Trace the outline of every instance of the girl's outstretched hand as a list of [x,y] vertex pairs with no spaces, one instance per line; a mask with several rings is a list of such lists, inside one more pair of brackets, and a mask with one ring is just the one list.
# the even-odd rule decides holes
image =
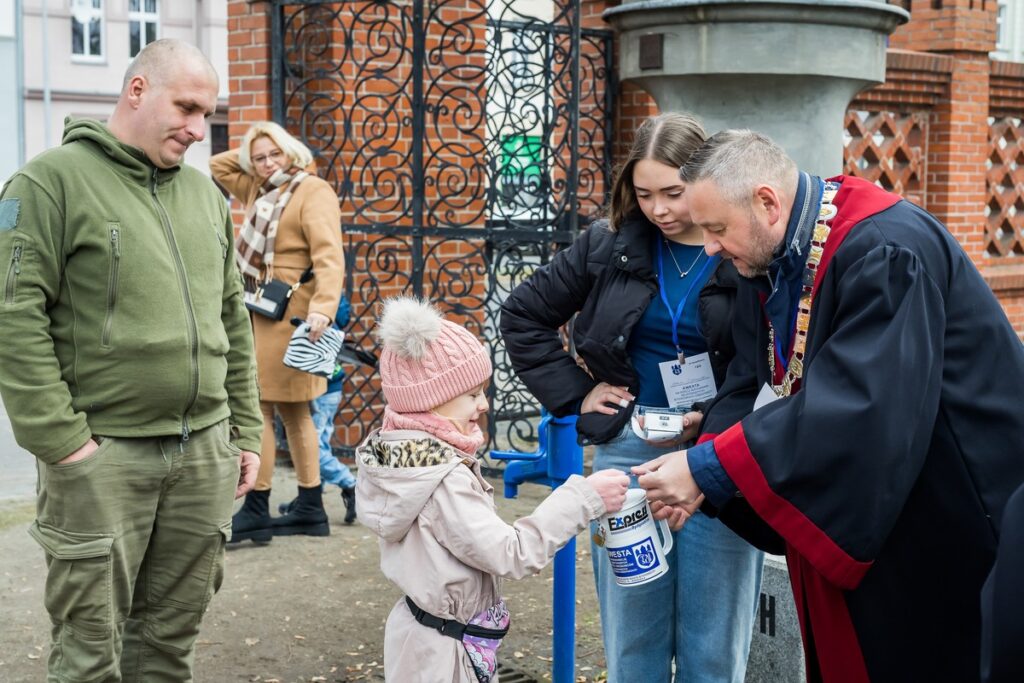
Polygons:
[[586,479],[599,495],[604,503],[607,513],[616,512],[622,508],[629,485],[629,477],[621,471],[612,469],[606,469],[591,474]]

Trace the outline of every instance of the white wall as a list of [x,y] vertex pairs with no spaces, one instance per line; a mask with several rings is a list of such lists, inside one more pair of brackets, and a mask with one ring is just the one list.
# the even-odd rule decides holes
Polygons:
[[[19,166],[21,132],[20,127],[20,95],[18,91],[18,75],[15,68],[2,68],[0,72],[0,131],[4,131],[7,144],[0,146],[0,187]],[[16,24],[14,0],[0,0],[0,64],[14,66],[17,62],[17,47]]]
[[[105,120],[112,110],[119,92],[123,75],[130,62],[129,45],[128,0],[104,0],[103,57],[100,61],[83,61],[72,55],[70,1],[66,0],[24,0],[26,121],[26,158],[31,158],[51,146],[59,145],[65,116],[90,117]],[[219,93],[220,103],[218,120],[226,120],[225,110],[228,102],[226,0],[159,0],[160,23],[158,35],[162,38],[175,38],[198,45],[207,54],[221,78]],[[185,161],[208,173],[209,140],[193,145]],[[47,144],[45,132],[46,117],[42,94],[48,85],[51,96],[50,115],[50,139]],[[42,11],[45,1],[48,15],[45,45],[49,63],[49,79],[44,78],[43,66],[44,37]]]
[[1007,61],[1024,62],[1024,0],[999,0],[999,10],[1001,14],[1001,30],[996,50],[991,53],[992,58]]

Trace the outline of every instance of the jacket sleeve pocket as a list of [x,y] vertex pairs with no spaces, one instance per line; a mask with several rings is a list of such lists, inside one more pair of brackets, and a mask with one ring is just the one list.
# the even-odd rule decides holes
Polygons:
[[18,283],[26,248],[23,240],[15,239],[11,244],[8,266],[5,279],[3,301],[5,305],[11,305],[16,303]]

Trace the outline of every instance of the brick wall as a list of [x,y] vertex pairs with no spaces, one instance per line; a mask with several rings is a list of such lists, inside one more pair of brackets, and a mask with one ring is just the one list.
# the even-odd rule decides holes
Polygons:
[[[909,0],[912,19],[891,37],[886,83],[863,93],[851,104],[848,120],[847,172],[864,175],[922,205],[945,222],[981,270],[1004,305],[1018,332],[1024,337],[1024,185],[1018,171],[1000,176],[999,164],[1024,166],[1024,155],[1017,161],[1013,150],[1023,145],[1020,118],[1024,105],[1024,66],[990,61],[986,55],[995,43],[995,0]],[[245,0],[228,0],[230,109],[229,132],[234,145],[251,122],[271,118],[269,86],[270,3]],[[631,140],[630,131],[657,110],[652,99],[637,86],[617,83],[613,159],[622,159]],[[604,0],[584,0],[579,8],[584,28],[608,28],[600,16],[607,4]],[[480,212],[479,198],[450,214],[460,221],[471,220]],[[448,157],[449,173],[465,172],[465,157]],[[442,135],[461,135],[455,120],[438,129]],[[997,144],[1006,159],[993,161]],[[872,144],[881,132],[883,145]],[[436,207],[440,216],[446,207]]]
[[890,47],[925,52],[953,52],[986,54],[994,49],[996,38],[996,22],[997,0],[911,0],[908,7],[906,2],[902,4],[911,12],[911,21],[896,30],[890,39]]
[[[1024,338],[1024,66],[988,61],[995,37],[995,0],[905,0],[913,19],[891,37],[886,82],[857,96],[846,118],[846,172],[867,178],[927,208],[947,225],[986,277],[1018,333]],[[356,26],[355,12],[371,12],[373,3],[328,3],[301,11],[324,16],[319,29],[326,50],[302,55],[307,67],[321,66],[333,78],[309,89],[339,94],[314,102],[290,96],[285,107],[293,133],[311,134],[317,126],[333,126],[339,133],[322,152],[320,174],[337,187],[345,223],[407,225],[407,209],[390,202],[381,179],[349,178],[353,166],[382,175],[410,169],[410,130],[402,129],[375,159],[359,158],[380,114],[393,122],[408,114],[401,103],[411,64],[374,63],[370,50],[387,37]],[[473,164],[482,155],[488,131],[480,106],[426,93],[434,111],[448,111],[429,120],[424,155],[429,179],[423,210],[428,227],[483,223],[485,181]],[[613,163],[624,158],[639,122],[658,112],[653,99],[633,83],[603,82],[594,44],[585,37],[580,52],[584,83],[597,85],[587,92],[580,119],[581,144],[591,147],[591,160],[581,160],[581,172],[592,186],[581,200],[581,215],[593,214],[605,189],[596,170],[606,145],[611,144]],[[228,0],[229,136],[234,147],[252,122],[272,119],[270,87],[270,2]],[[359,302],[350,334],[360,342],[371,332],[375,300],[407,289],[411,260],[407,238],[389,236],[369,241],[361,234],[361,251],[348,239],[346,255],[353,272],[371,272],[388,260],[388,280],[368,283],[359,276],[349,283]],[[435,51],[444,44],[475,45],[465,55],[437,53],[441,61],[427,61],[427,69],[453,69],[437,83],[457,89],[459,79],[482,79],[484,31],[479,5],[468,3],[442,7],[448,25],[473,16],[476,23],[462,35],[427,34],[426,49]],[[368,376],[338,414],[338,443],[353,444],[380,409],[379,378]],[[457,264],[469,271],[483,267],[481,252],[468,241],[426,238],[428,267],[439,271]],[[608,30],[600,14],[615,0],[582,0],[579,11],[583,29]],[[603,87],[615,87],[614,143],[604,139]],[[478,311],[481,281],[476,289],[446,292],[449,302]],[[465,183],[464,201],[455,206],[437,191],[446,182]],[[356,80],[363,96],[374,91],[381,99],[375,104],[354,96]],[[569,133],[562,127],[554,132],[564,154]],[[465,324],[476,331],[489,322],[466,316]],[[565,163],[556,163],[553,181],[564,179]],[[377,68],[396,79],[398,87],[372,72]],[[393,181],[408,191],[408,180],[395,175]],[[235,204],[236,225],[242,220],[242,209]],[[408,11],[408,5],[392,5],[390,11]],[[450,142],[464,145],[454,154]]]
[[[229,147],[236,148],[241,138],[252,123],[271,119],[270,78],[270,27],[269,2],[250,2],[246,0],[227,0],[229,106]],[[232,207],[236,226],[240,225],[244,217],[242,206],[232,198]]]

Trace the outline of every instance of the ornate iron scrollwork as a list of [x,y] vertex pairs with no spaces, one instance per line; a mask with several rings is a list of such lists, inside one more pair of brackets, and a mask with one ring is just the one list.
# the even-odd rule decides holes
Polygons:
[[[314,150],[320,175],[335,186],[343,212],[347,291],[354,305],[348,337],[368,349],[376,345],[371,333],[377,305],[386,297],[404,293],[427,297],[486,341],[494,362],[489,429],[492,447],[532,449],[539,407],[513,373],[498,332],[499,304],[515,286],[572,239],[603,205],[610,187],[614,85],[611,78],[612,32],[582,28],[579,0],[534,3],[538,16],[525,15],[502,0],[326,2],[274,0],[272,23],[272,105],[275,118]],[[341,408],[342,420],[350,426],[343,445],[352,447],[374,426],[383,410],[378,378],[365,369],[352,369]]]

